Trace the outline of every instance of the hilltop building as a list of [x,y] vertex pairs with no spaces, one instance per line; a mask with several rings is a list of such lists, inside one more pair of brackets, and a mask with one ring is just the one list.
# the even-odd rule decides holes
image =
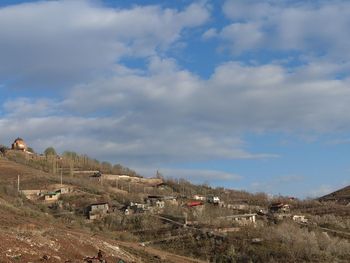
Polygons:
[[28,148],[26,143],[25,142],[22,138],[18,137],[17,140],[16,138],[12,145],[12,150],[28,151],[27,150]]

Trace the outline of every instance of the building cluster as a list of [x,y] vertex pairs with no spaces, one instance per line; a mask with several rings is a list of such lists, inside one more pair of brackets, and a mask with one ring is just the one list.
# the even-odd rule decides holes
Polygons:
[[126,215],[144,213],[148,212],[153,213],[161,213],[167,205],[178,205],[179,203],[176,197],[174,196],[152,195],[150,195],[145,198],[143,203],[134,202],[130,202],[130,204],[123,206],[120,210]]
[[[132,202],[118,206],[107,202],[92,202],[83,208],[83,214],[90,220],[99,220],[109,214],[118,212],[128,216],[135,214],[149,213],[162,214],[167,206],[175,206],[182,207],[186,212],[188,208],[198,212],[205,207],[216,207],[220,209],[232,210],[231,214],[227,216],[218,217],[218,220],[225,220],[241,226],[251,224],[255,226],[259,218],[270,220],[279,220],[290,219],[303,224],[309,222],[305,216],[292,214],[290,205],[283,202],[279,202],[273,203],[266,209],[262,207],[249,205],[248,202],[238,202],[231,204],[223,202],[220,197],[212,194],[206,195],[195,194],[189,198],[182,196],[181,197],[165,195],[149,195],[141,202]],[[109,181],[126,180],[133,183],[147,183],[148,187],[158,188],[156,190],[166,190],[168,186],[159,178],[148,179],[123,175],[113,175],[103,174],[99,171],[76,171],[81,174],[87,174],[89,179],[98,182],[105,180]],[[22,194],[29,199],[50,204],[59,202],[61,196],[67,194],[74,193],[74,188],[70,186],[56,186],[49,189],[31,190],[21,190]],[[18,138],[11,144],[11,150],[14,151],[28,152],[28,146],[22,138]]]
[[[164,212],[167,206],[181,207],[185,214],[190,211],[201,212],[205,206],[208,209],[224,209],[232,212],[225,216],[221,216],[216,219],[219,221],[231,222],[233,226],[242,226],[251,225],[255,226],[260,222],[268,220],[275,221],[289,219],[301,224],[309,223],[307,218],[303,215],[292,214],[290,205],[286,203],[282,202],[271,203],[267,209],[257,206],[247,205],[249,204],[244,202],[233,204],[227,204],[220,200],[218,196],[212,195],[204,196],[195,194],[190,198],[185,199],[170,195],[149,195],[144,198],[143,202],[130,202],[124,205],[104,201],[92,202],[82,207],[83,213],[89,221],[100,220],[111,213],[119,213],[128,216],[139,214],[149,213],[164,216]],[[60,198],[66,194],[76,194],[74,187],[66,185],[51,185],[49,189],[41,190],[22,190],[21,192],[29,199],[50,204],[57,203],[62,202]],[[187,221],[192,225],[194,221]]]
[[20,192],[28,199],[35,201],[42,201],[48,203],[50,203],[58,201],[60,196],[66,194],[73,192],[73,187],[71,186],[60,186],[54,185],[49,187],[53,189],[51,189],[27,190],[21,190]]

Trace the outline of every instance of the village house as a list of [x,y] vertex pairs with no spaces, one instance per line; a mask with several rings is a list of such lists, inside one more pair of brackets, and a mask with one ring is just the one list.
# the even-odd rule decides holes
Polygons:
[[109,204],[105,202],[100,202],[102,203],[97,203],[91,204],[85,209],[85,213],[87,216],[89,220],[101,219],[103,217],[109,212]]
[[145,197],[145,202],[151,206],[154,206],[156,202],[156,201],[161,200],[162,200],[162,197],[160,196],[153,195],[149,195],[146,199]]
[[292,220],[298,223],[302,223],[304,224],[308,223],[308,219],[303,215],[293,215],[292,219],[294,219]]
[[54,184],[49,186],[46,190],[39,189],[41,190],[21,190],[21,194],[23,194],[27,199],[32,200],[43,200],[46,202],[53,202],[57,201],[62,194],[67,194],[73,192],[73,187],[69,185],[66,185]]
[[57,192],[61,194],[68,194],[74,191],[74,186],[70,185],[62,184],[52,184],[47,187],[49,191],[52,191]]
[[280,203],[282,202],[278,202],[276,203],[272,203],[269,208],[269,211],[272,213],[289,213],[290,211],[290,206],[288,204]]
[[136,213],[144,213],[147,209],[148,208],[147,204],[138,203],[134,203],[132,201],[128,207],[129,212]]
[[154,195],[150,195],[145,199],[146,203],[150,205],[151,206],[155,207],[164,208],[166,203],[177,204],[177,200],[176,197],[172,196],[166,196]]
[[60,197],[60,193],[56,191],[54,192],[50,192],[44,193],[43,197],[45,202],[53,202],[58,201],[59,197]]
[[269,207],[269,217],[274,220],[280,220],[289,219],[292,217],[290,213],[290,206],[281,202],[276,202],[278,203],[272,203]]
[[108,212],[111,213],[116,213],[124,210],[126,206],[122,205],[117,202],[113,202],[112,200],[112,203],[109,203],[109,207]]
[[58,189],[55,191],[61,194],[67,194],[71,192],[72,192],[72,188],[64,187]]
[[217,196],[216,196],[211,195],[207,196],[207,202],[210,203],[214,204],[215,205],[219,205],[220,202],[220,198]]
[[103,176],[101,172],[99,171],[97,172],[96,172],[92,175],[89,176],[89,179],[92,180],[100,182],[103,178]]
[[247,225],[253,224],[254,226],[256,223],[256,218],[257,214],[255,213],[252,213],[248,214],[241,214],[233,215],[222,217],[221,218],[229,219],[234,221],[236,223],[242,226]]
[[163,201],[163,196],[159,195],[150,195],[145,199],[146,203],[147,203],[152,206],[156,206],[157,201]]
[[205,201],[206,199],[206,197],[201,195],[196,194],[196,195],[193,196],[193,199],[199,201]]

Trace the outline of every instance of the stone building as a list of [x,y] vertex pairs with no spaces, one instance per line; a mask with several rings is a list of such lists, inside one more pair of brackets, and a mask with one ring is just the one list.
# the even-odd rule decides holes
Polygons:
[[12,150],[28,151],[27,150],[28,148],[24,140],[23,139],[18,137],[13,143],[12,146]]
[[105,202],[100,202],[102,203],[95,203],[88,206],[85,210],[86,216],[87,214],[88,219],[92,220],[104,218],[103,217],[108,214],[109,210],[109,204]]

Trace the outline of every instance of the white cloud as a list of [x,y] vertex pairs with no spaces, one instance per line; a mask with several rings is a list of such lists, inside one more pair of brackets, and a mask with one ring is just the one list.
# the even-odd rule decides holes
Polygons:
[[273,6],[272,3],[277,3],[281,5],[284,1],[270,1],[246,0],[239,0],[229,1],[229,0],[224,3],[223,7],[223,11],[225,15],[229,18],[233,20],[242,20],[240,21],[253,20],[262,19],[269,15],[274,8],[274,4]]
[[210,16],[206,7],[199,3],[192,4],[183,10],[163,9],[158,6],[135,6],[130,9],[115,9],[104,7],[92,1],[69,1],[45,1],[5,7],[0,9],[0,33],[1,37],[0,46],[0,80],[4,78],[13,80],[23,87],[63,87],[67,84],[78,83],[101,74],[108,74],[113,66],[123,57],[146,57],[167,50],[180,38],[184,29],[199,26],[206,22]]
[[[261,158],[279,157],[272,153],[250,152],[241,135],[247,132],[290,132],[294,133],[346,131],[350,129],[350,118],[346,111],[350,102],[349,80],[326,80],[319,74],[305,74],[309,69],[306,65],[304,70],[289,72],[278,65],[246,66],[233,62],[221,64],[207,81],[187,71],[179,68],[174,61],[152,57],[146,71],[131,71],[123,68],[110,77],[99,78],[87,84],[78,85],[67,94],[66,98],[51,105],[50,102],[20,100],[7,102],[6,107],[7,114],[0,123],[0,138],[10,140],[9,136],[17,134],[32,140],[35,148],[42,149],[55,143],[60,151],[74,148],[81,153],[91,153],[95,157],[111,160],[122,160],[133,165],[172,163],[179,161],[200,161],[212,159]],[[26,119],[17,118],[23,112],[29,112]],[[49,113],[45,115],[34,114],[36,110]]]
[[19,98],[6,101],[3,105],[4,111],[8,113],[9,117],[22,119],[27,117],[44,116],[48,116],[52,114],[57,114],[57,104],[54,100],[46,99],[47,98],[39,99],[32,99],[21,97],[23,98]]
[[97,80],[86,85],[78,86],[72,91],[62,105],[77,112],[87,113],[97,111],[112,111],[118,116],[124,116],[131,121],[136,122],[147,127],[159,127],[163,130],[173,127],[180,129],[205,132],[211,136],[223,138],[237,135],[245,131],[292,131],[305,132],[312,131],[321,132],[345,130],[349,128],[350,120],[346,112],[350,99],[350,93],[348,89],[349,80],[333,80],[325,79],[323,75],[332,66],[326,65],[324,70],[320,64],[318,69],[322,74],[316,73],[313,65],[306,66],[302,69],[290,73],[282,67],[276,65],[254,66],[246,66],[233,62],[228,63],[218,66],[209,80],[204,80],[185,70],[179,69],[174,65],[173,61],[161,60],[154,58],[150,64],[149,69],[140,74],[125,74]]
[[270,65],[260,66],[245,66],[235,63],[227,63],[217,68],[204,90],[198,95],[201,101],[198,105],[198,113],[205,112],[206,118],[210,118],[221,127],[227,127],[244,131],[252,130],[281,131],[313,131],[322,132],[349,129],[349,119],[345,113],[349,105],[350,95],[348,88],[349,80],[326,80],[321,77],[303,75],[302,71],[291,73],[279,66]]
[[[204,78],[178,66],[176,60],[168,58],[165,53],[184,40],[183,33],[186,29],[202,25],[210,18],[206,5],[195,3],[182,10],[164,9],[158,6],[135,6],[129,9],[113,9],[88,1],[48,1],[0,8],[0,82],[8,85],[8,81],[28,87],[65,88],[60,98],[30,98],[8,99],[2,106],[3,114],[0,118],[0,138],[2,143],[11,141],[18,136],[24,137],[34,149],[41,151],[49,146],[55,146],[58,151],[73,150],[101,159],[124,163],[133,167],[158,166],[171,175],[181,174],[195,178],[210,178],[214,175],[223,180],[236,180],[237,176],[217,171],[166,170],[166,166],[170,166],[177,162],[191,162],[221,159],[252,158],[268,158],[279,157],[272,153],[252,152],[244,139],[245,134],[260,132],[290,132],[295,133],[348,131],[350,127],[350,118],[347,113],[350,103],[349,78],[334,78],[339,73],[348,73],[350,63],[331,58],[347,57],[348,36],[344,35],[348,21],[348,4],[340,1],[336,7],[325,1],[317,5],[305,4],[291,5],[289,1],[248,1],[227,1],[223,10],[232,22],[221,30],[209,29],[204,34],[204,38],[220,38],[230,44],[230,50],[236,54],[260,48],[268,48],[282,50],[296,49],[306,51],[302,58],[306,63],[293,69],[287,69],[279,62],[254,66],[232,61],[215,66],[211,75]],[[130,57],[149,62],[145,68],[135,69],[119,64],[122,58]],[[313,45],[317,42],[319,51],[325,51],[326,55],[322,57],[314,56]]]
[[207,133],[188,129],[169,126],[163,128],[153,123],[146,124],[134,122],[130,119],[124,118],[116,119],[115,117],[105,118],[62,117],[52,116],[21,119],[11,118],[4,118],[0,120],[0,136],[1,142],[11,142],[17,135],[25,138],[31,147],[41,153],[46,147],[53,146],[60,152],[67,150],[73,150],[82,153],[87,153],[93,157],[114,162],[121,162],[132,166],[149,165],[164,165],[181,161],[199,161],[213,158],[258,158],[269,157],[262,155],[255,155],[244,150],[241,139],[235,138],[217,138]]
[[213,38],[217,36],[218,34],[217,35],[217,30],[215,28],[211,28],[209,29],[203,33],[203,36],[202,36],[205,40]]
[[243,51],[253,49],[257,47],[262,43],[264,39],[264,35],[260,28],[258,23],[234,23],[225,27],[220,33],[220,37],[229,42],[233,43],[234,49],[231,50],[237,54]]
[[219,34],[221,38],[227,41],[230,50],[235,54],[244,51],[256,50],[285,51],[301,51],[313,56],[327,56],[335,60],[349,58],[347,50],[350,42],[350,37],[346,33],[350,20],[350,3],[347,1],[280,1],[276,0],[268,1],[249,0],[247,1],[239,0],[237,1],[226,1],[223,7],[223,11],[228,18],[232,20],[232,23],[223,28]]

